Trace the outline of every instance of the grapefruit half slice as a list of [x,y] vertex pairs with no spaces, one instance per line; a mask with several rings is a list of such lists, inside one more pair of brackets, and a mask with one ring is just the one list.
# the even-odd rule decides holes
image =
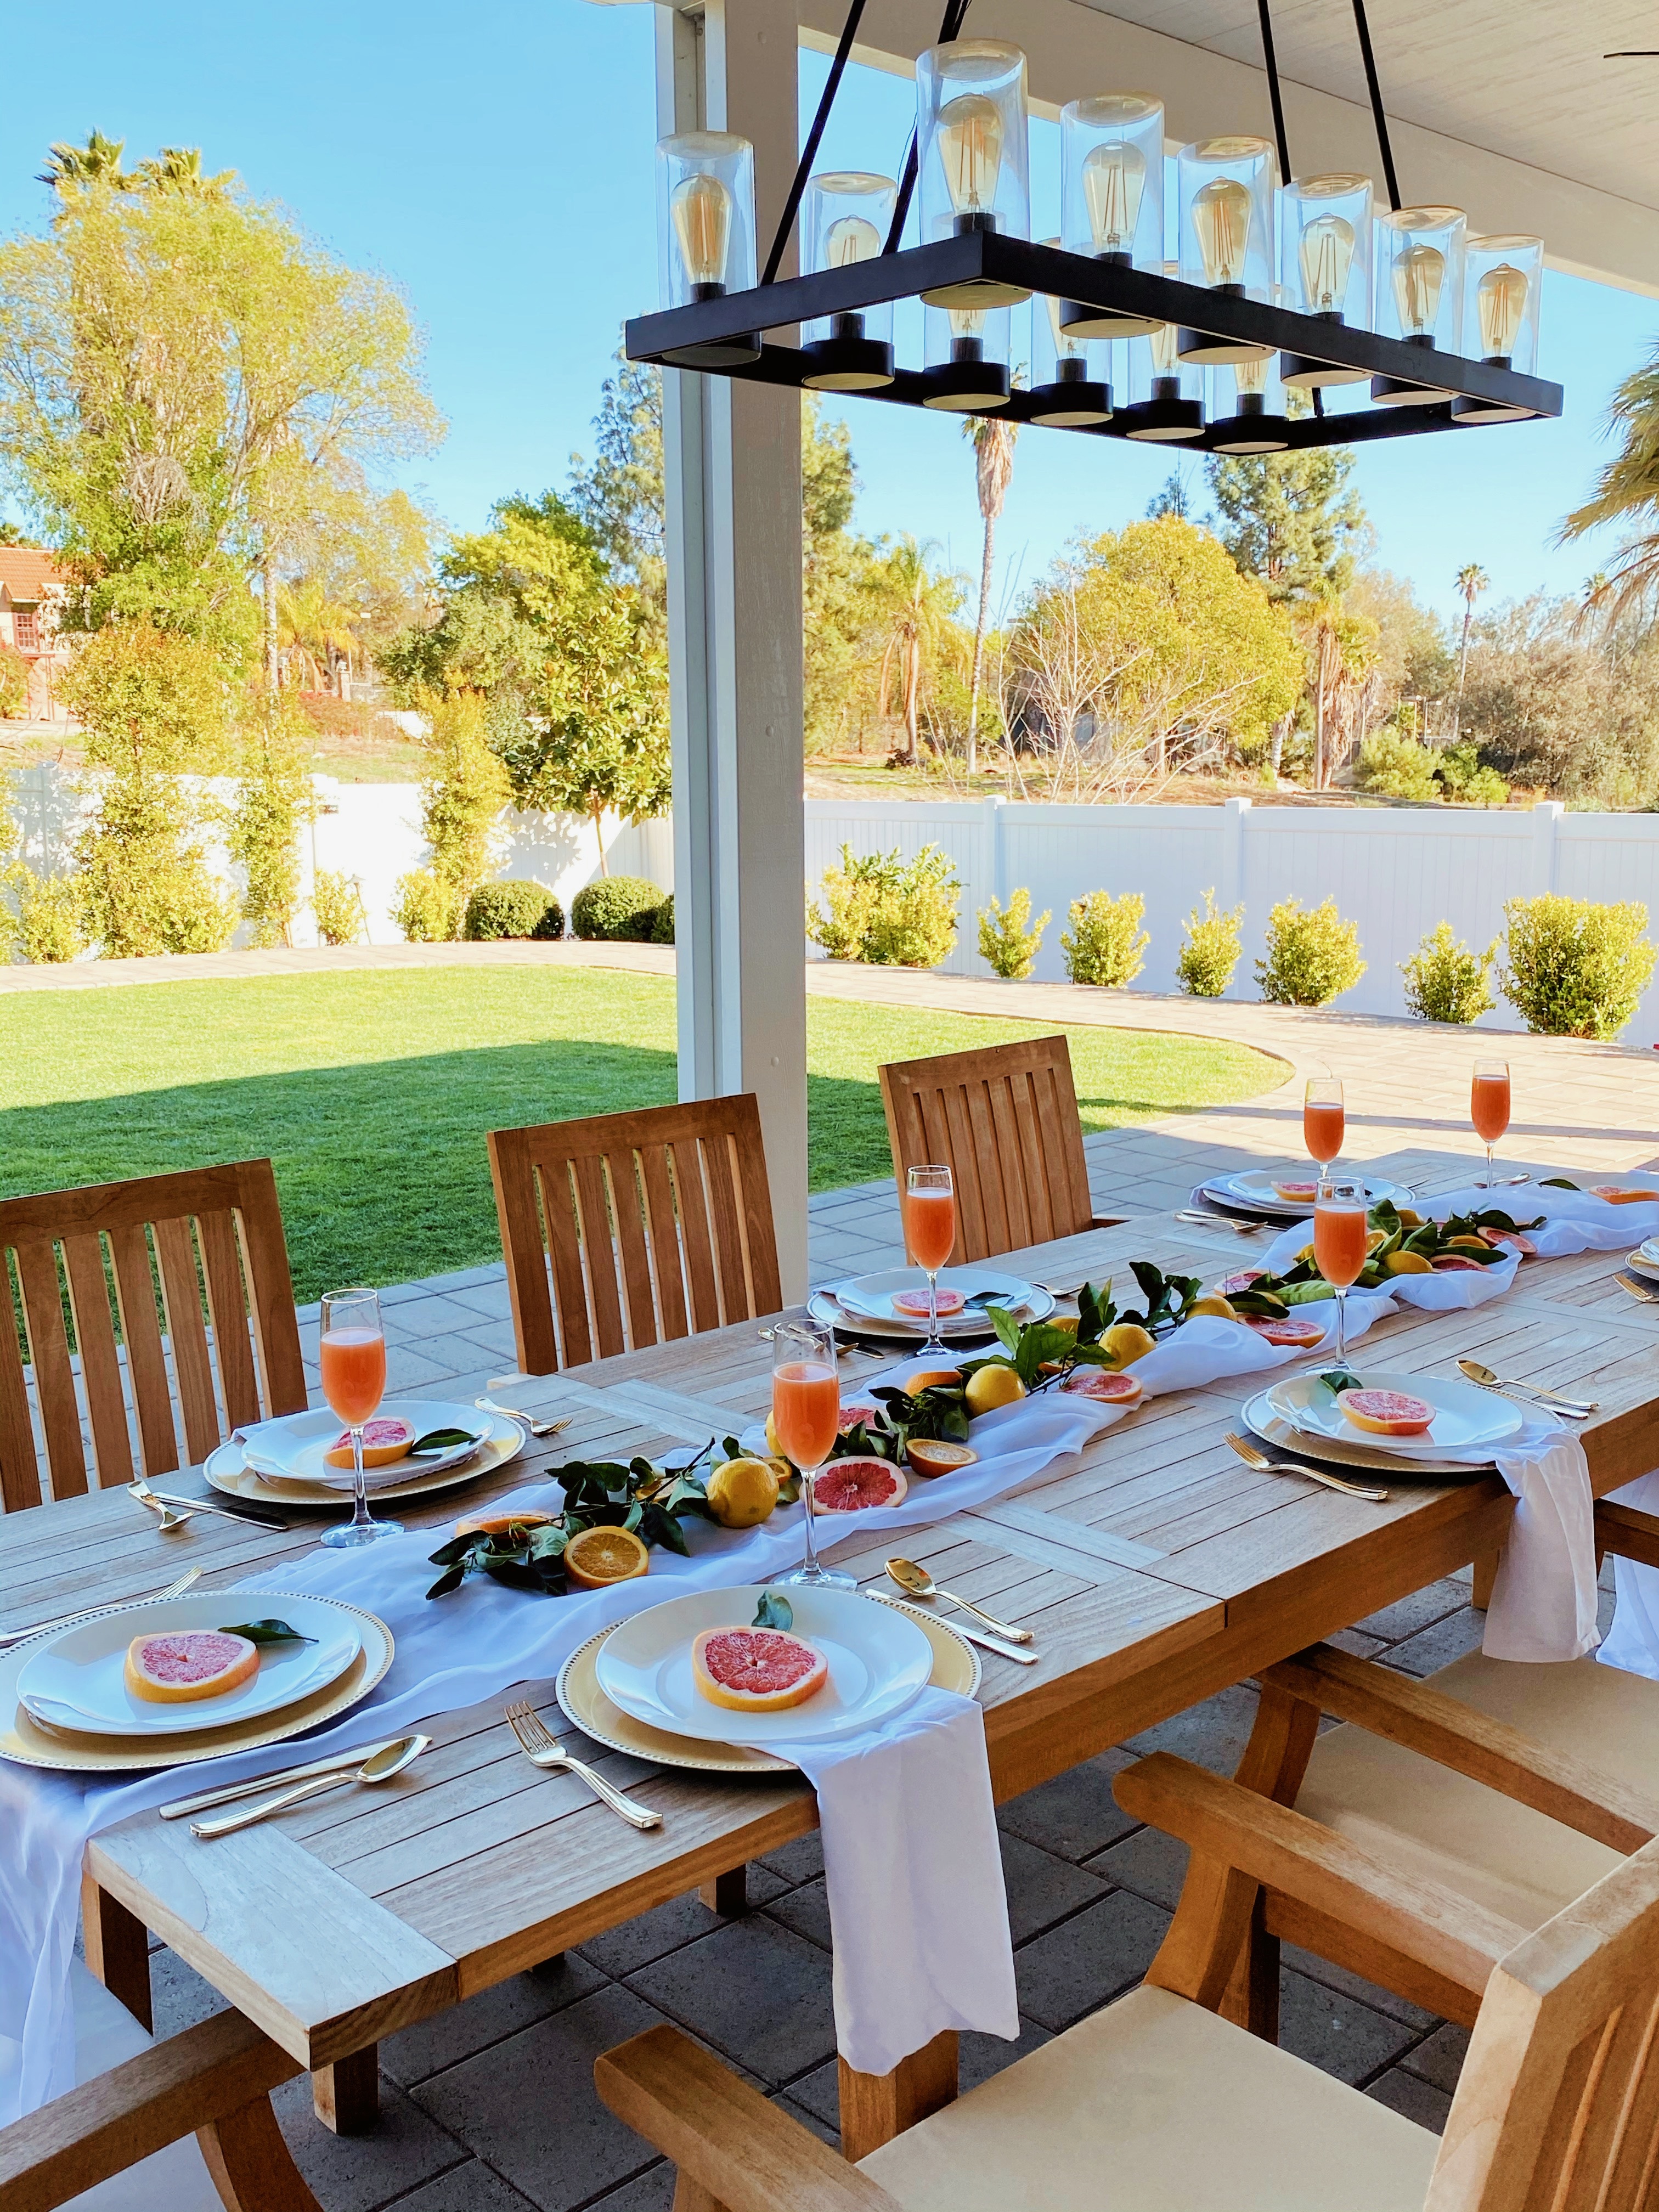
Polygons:
[[805,1640],[784,1631],[749,1626],[705,1629],[694,1638],[691,1657],[694,1680],[699,1693],[713,1703],[728,1709],[755,1711],[774,1711],[800,1705],[821,1690],[828,1678],[828,1658]]
[[1246,1323],[1267,1341],[1280,1346],[1309,1347],[1322,1342],[1325,1334],[1324,1326],[1316,1321],[1273,1317],[1261,1318],[1244,1316]]
[[1143,1395],[1142,1383],[1130,1373],[1091,1369],[1077,1370],[1061,1387],[1064,1392],[1105,1403],[1132,1405]]
[[[416,1440],[416,1430],[409,1421],[393,1417],[380,1417],[366,1423],[363,1433],[363,1463],[366,1468],[388,1464],[407,1455]],[[349,1431],[346,1430],[323,1455],[326,1465],[349,1470],[354,1467]]]
[[813,1502],[817,1512],[851,1512],[874,1506],[896,1506],[905,1497],[908,1485],[903,1473],[887,1461],[872,1456],[848,1458],[832,1462],[819,1471],[813,1480]]
[[1426,1435],[1436,1413],[1432,1404],[1405,1393],[1378,1389],[1346,1389],[1338,1394],[1337,1401],[1346,1417],[1357,1426],[1370,1432],[1400,1437]]
[[125,1686],[133,1695],[155,1702],[180,1702],[216,1697],[238,1687],[257,1672],[259,1655],[257,1645],[246,1637],[219,1631],[154,1632],[135,1638],[129,1647],[125,1664]]
[[[929,1311],[926,1288],[919,1291],[907,1291],[895,1294],[892,1302],[896,1312],[925,1318]],[[939,1317],[948,1317],[960,1312],[967,1304],[965,1295],[958,1290],[940,1287],[938,1291],[936,1310]]]

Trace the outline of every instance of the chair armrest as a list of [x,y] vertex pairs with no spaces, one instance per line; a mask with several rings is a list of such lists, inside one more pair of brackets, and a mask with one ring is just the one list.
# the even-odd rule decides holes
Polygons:
[[1600,1549],[1651,1566],[1659,1567],[1659,1516],[1607,1499],[1597,1502],[1594,1510],[1595,1534]]
[[595,2062],[595,2083],[602,2100],[727,2212],[902,2212],[894,2198],[677,2030],[665,2026],[652,2029],[605,2053]]
[[1217,1861],[1422,1964],[1461,1988],[1480,1994],[1498,1961],[1528,1932],[1414,1871],[1397,1871],[1329,1827],[1182,1759],[1159,1752],[1117,1775],[1113,1793],[1127,1812],[1189,1844],[1195,1854]]
[[231,2010],[216,2015],[140,2053],[0,2130],[0,2202],[9,2212],[47,2212],[183,2136],[228,2117],[305,2069],[244,2015]]
[[1306,1703],[1425,1756],[1627,1856],[1659,1833],[1659,1799],[1653,1800],[1422,1682],[1322,1644],[1266,1671],[1262,1679]]

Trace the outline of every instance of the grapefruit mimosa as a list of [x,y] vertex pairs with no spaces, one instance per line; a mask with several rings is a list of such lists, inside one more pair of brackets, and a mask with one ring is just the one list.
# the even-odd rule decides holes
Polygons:
[[398,1523],[372,1519],[368,1510],[362,1451],[364,1426],[377,1411],[384,1395],[386,1369],[386,1344],[375,1291],[358,1288],[324,1296],[321,1304],[320,1370],[323,1392],[331,1411],[349,1430],[353,1456],[355,1508],[352,1522],[326,1529],[320,1540],[329,1547],[353,1547],[403,1533]]
[[1506,1132],[1510,1122],[1511,1103],[1509,1063],[1483,1060],[1475,1062],[1471,1087],[1471,1117],[1474,1129],[1486,1147],[1487,1163],[1486,1184],[1490,1189],[1494,1181],[1493,1146]]
[[1322,1179],[1315,1212],[1315,1258],[1321,1273],[1334,1289],[1337,1306],[1336,1358],[1340,1360],[1346,1357],[1346,1297],[1364,1265],[1368,1246],[1367,1192],[1362,1179],[1326,1174]]
[[923,1352],[943,1352],[945,1348],[939,1338],[937,1307],[937,1279],[955,1244],[957,1233],[956,1209],[951,1168],[945,1165],[921,1165],[908,1169],[903,1212],[905,1238],[909,1260],[926,1273],[928,1290],[928,1334]]
[[1304,1115],[1304,1140],[1309,1155],[1322,1168],[1328,1168],[1340,1154],[1345,1133],[1345,1109],[1343,1088],[1340,1080],[1329,1076],[1309,1078],[1305,1090]]
[[800,1473],[805,1519],[805,1554],[800,1566],[777,1578],[783,1583],[851,1589],[858,1587],[854,1576],[823,1566],[817,1554],[813,1478],[832,1452],[840,1423],[840,1386],[833,1328],[809,1322],[781,1324],[774,1330],[772,1422],[779,1446]]

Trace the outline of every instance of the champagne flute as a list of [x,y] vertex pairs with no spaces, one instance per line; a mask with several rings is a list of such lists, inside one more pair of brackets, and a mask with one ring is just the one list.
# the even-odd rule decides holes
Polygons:
[[353,1456],[355,1510],[351,1522],[329,1528],[320,1538],[324,1546],[337,1548],[356,1547],[403,1533],[399,1523],[372,1519],[368,1510],[363,1458],[363,1429],[381,1403],[386,1384],[386,1343],[376,1292],[368,1288],[354,1288],[325,1295],[321,1301],[320,1368],[323,1393],[332,1412],[349,1428]]
[[1314,1219],[1315,1258],[1321,1273],[1334,1289],[1337,1306],[1336,1357],[1340,1362],[1346,1358],[1346,1297],[1364,1266],[1368,1248],[1367,1188],[1362,1178],[1327,1173],[1321,1179]]
[[1309,1078],[1305,1087],[1304,1116],[1304,1141],[1309,1154],[1322,1170],[1328,1169],[1340,1154],[1345,1134],[1345,1109],[1343,1086],[1340,1079],[1328,1076]]
[[948,1260],[957,1238],[956,1209],[951,1170],[948,1165],[917,1165],[908,1169],[903,1212],[905,1241],[909,1260],[927,1274],[928,1294],[928,1332],[922,1352],[943,1353],[947,1350],[939,1335],[937,1301],[937,1276]]
[[1471,1118],[1474,1129],[1486,1147],[1486,1188],[1491,1189],[1494,1182],[1493,1146],[1506,1132],[1510,1122],[1511,1102],[1510,1067],[1506,1061],[1477,1060],[1473,1073],[1471,1091]]
[[780,1447],[800,1473],[806,1547],[801,1565],[775,1579],[785,1583],[853,1590],[857,1588],[856,1577],[823,1565],[817,1557],[813,1478],[833,1450],[840,1424],[840,1384],[833,1328],[807,1320],[779,1324],[773,1333],[773,1425]]

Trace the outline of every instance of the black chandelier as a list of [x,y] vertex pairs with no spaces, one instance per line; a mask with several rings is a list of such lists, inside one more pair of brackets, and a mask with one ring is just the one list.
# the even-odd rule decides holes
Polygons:
[[[1219,137],[1182,149],[1177,166],[1181,261],[1164,262],[1164,106],[1147,94],[1114,94],[1071,102],[1061,112],[1063,239],[1030,239],[1024,55],[1001,42],[961,39],[969,0],[948,0],[938,43],[917,61],[918,119],[900,179],[812,171],[866,0],[854,0],[769,255],[756,282],[752,148],[726,133],[684,133],[661,142],[663,310],[627,323],[627,358],[705,373],[1211,452],[1259,453],[1560,416],[1562,388],[1535,375],[1542,241],[1510,235],[1471,239],[1459,209],[1402,206],[1363,0],[1352,3],[1390,208],[1373,224],[1370,180],[1348,174],[1296,179],[1291,166],[1267,0],[1258,0],[1275,140]],[[915,298],[926,307],[926,367],[898,367],[892,349],[892,303]],[[1011,380],[1008,307],[1035,295],[1033,383]],[[1233,411],[1206,413],[1202,370],[1231,368]],[[1326,388],[1370,381],[1370,407],[1327,414]],[[776,276],[802,209],[802,276]],[[898,246],[919,183],[923,243]],[[763,334],[799,325],[803,343],[781,346]],[[1290,392],[1310,395],[1312,412],[1290,414]]]

